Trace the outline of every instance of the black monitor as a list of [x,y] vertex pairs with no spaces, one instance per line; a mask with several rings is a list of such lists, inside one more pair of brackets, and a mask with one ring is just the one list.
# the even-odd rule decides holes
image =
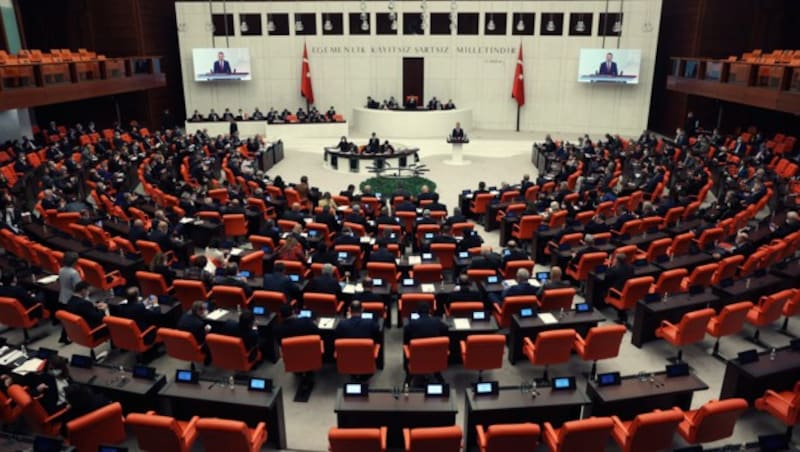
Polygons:
[[258,392],[272,392],[272,379],[258,378],[254,377],[250,379],[248,385],[248,390]]
[[349,397],[364,397],[368,396],[368,385],[363,383],[347,383],[344,387],[344,396]]
[[175,381],[179,383],[186,383],[197,384],[199,380],[199,373],[195,371],[182,369],[177,369],[175,373]]
[[497,394],[499,391],[499,385],[497,381],[486,381],[484,382],[480,382],[474,383],[473,388],[474,392],[476,396],[489,395]]
[[741,364],[747,364],[758,361],[759,359],[758,353],[756,349],[750,349],[738,353],[737,358]]
[[667,378],[686,376],[689,375],[689,365],[683,362],[679,362],[671,365],[666,365],[666,374]]
[[136,365],[133,369],[132,374],[134,378],[138,378],[142,379],[153,380],[156,374],[156,368],[152,367],[140,365]]
[[565,390],[574,390],[576,387],[575,377],[557,377],[552,379],[552,389],[556,391]]
[[93,359],[89,356],[77,354],[73,354],[71,357],[70,364],[73,367],[83,368],[86,369],[91,369],[93,365]]
[[45,436],[35,436],[33,443],[33,452],[60,452],[62,449],[64,441],[62,439]]
[[619,372],[611,372],[609,373],[597,374],[597,382],[600,387],[608,386],[621,385],[621,377]]

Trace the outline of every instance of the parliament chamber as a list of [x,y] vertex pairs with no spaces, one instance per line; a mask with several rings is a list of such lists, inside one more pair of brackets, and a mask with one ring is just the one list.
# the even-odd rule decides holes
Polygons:
[[10,1],[0,4],[0,353],[0,450],[5,451],[562,451],[778,451],[798,448],[794,427],[800,420],[800,95],[796,29],[800,3],[721,0],[387,1],[87,0]]

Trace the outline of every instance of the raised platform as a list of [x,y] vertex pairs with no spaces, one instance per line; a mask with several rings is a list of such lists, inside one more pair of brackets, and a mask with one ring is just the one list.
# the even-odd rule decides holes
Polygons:
[[[206,130],[210,136],[215,137],[218,135],[228,135],[230,130],[230,123],[226,121],[186,121],[185,126],[186,133],[192,134],[199,130]],[[266,133],[266,122],[262,120],[243,120],[236,122],[238,127],[239,136],[244,138],[259,135],[264,136]],[[274,137],[275,140],[281,137]]]
[[[281,139],[285,141],[295,138],[328,138],[336,140],[343,136],[348,136],[348,126],[347,122],[327,123],[290,123],[270,124],[262,120],[243,120],[237,122],[240,137],[249,137],[260,135],[272,140]],[[185,125],[187,133],[193,133],[199,130],[207,129],[209,136],[228,135],[231,125],[226,121],[203,121],[193,122],[187,121]]]
[[414,163],[419,160],[418,153],[420,148],[410,148],[400,145],[394,154],[364,154],[349,152],[343,152],[334,147],[324,147],[324,167],[339,172],[351,174],[375,174],[369,169],[376,166],[386,168],[388,173],[392,173],[393,168],[397,172],[402,173],[407,166]]
[[392,137],[428,138],[439,137],[443,139],[451,132],[457,122],[460,122],[463,129],[468,130],[472,129],[472,109],[436,110],[418,110],[414,111],[402,110],[384,110],[361,108],[354,108],[353,113],[353,130],[367,136],[374,131],[380,138]]

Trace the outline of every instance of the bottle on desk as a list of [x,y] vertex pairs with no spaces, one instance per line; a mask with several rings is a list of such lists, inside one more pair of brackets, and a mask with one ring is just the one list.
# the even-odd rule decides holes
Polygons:
[[407,400],[409,396],[409,385],[408,383],[404,383],[403,390],[404,396]]
[[235,388],[235,380],[234,376],[229,376],[228,381],[230,390],[233,391]]

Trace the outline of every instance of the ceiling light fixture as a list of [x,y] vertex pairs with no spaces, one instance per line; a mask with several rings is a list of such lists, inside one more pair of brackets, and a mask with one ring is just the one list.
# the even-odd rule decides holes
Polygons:
[[520,13],[518,21],[516,25],[516,30],[520,32],[524,31],[526,27],[521,15]]
[[295,25],[296,31],[300,32],[304,31],[304,25],[302,21],[298,18],[299,19],[296,19]]
[[249,31],[249,27],[246,21],[242,20],[240,24],[240,26],[241,32],[246,33]]
[[326,14],[325,16],[325,21],[324,19],[323,29],[326,31],[332,31],[333,29],[333,25],[330,19]]
[[584,32],[586,28],[583,18],[582,14],[578,16],[578,20],[576,24],[575,29],[577,32]]
[[550,16],[549,14],[549,19],[546,25],[546,31],[550,32],[554,32],[556,28],[553,18],[552,13]]
[[491,31],[495,31],[496,29],[496,25],[493,19],[493,14],[490,14],[489,16],[489,20],[487,24],[487,30]]
[[267,28],[268,32],[275,32],[276,28],[274,21],[272,19],[271,15],[268,15],[268,21]]

